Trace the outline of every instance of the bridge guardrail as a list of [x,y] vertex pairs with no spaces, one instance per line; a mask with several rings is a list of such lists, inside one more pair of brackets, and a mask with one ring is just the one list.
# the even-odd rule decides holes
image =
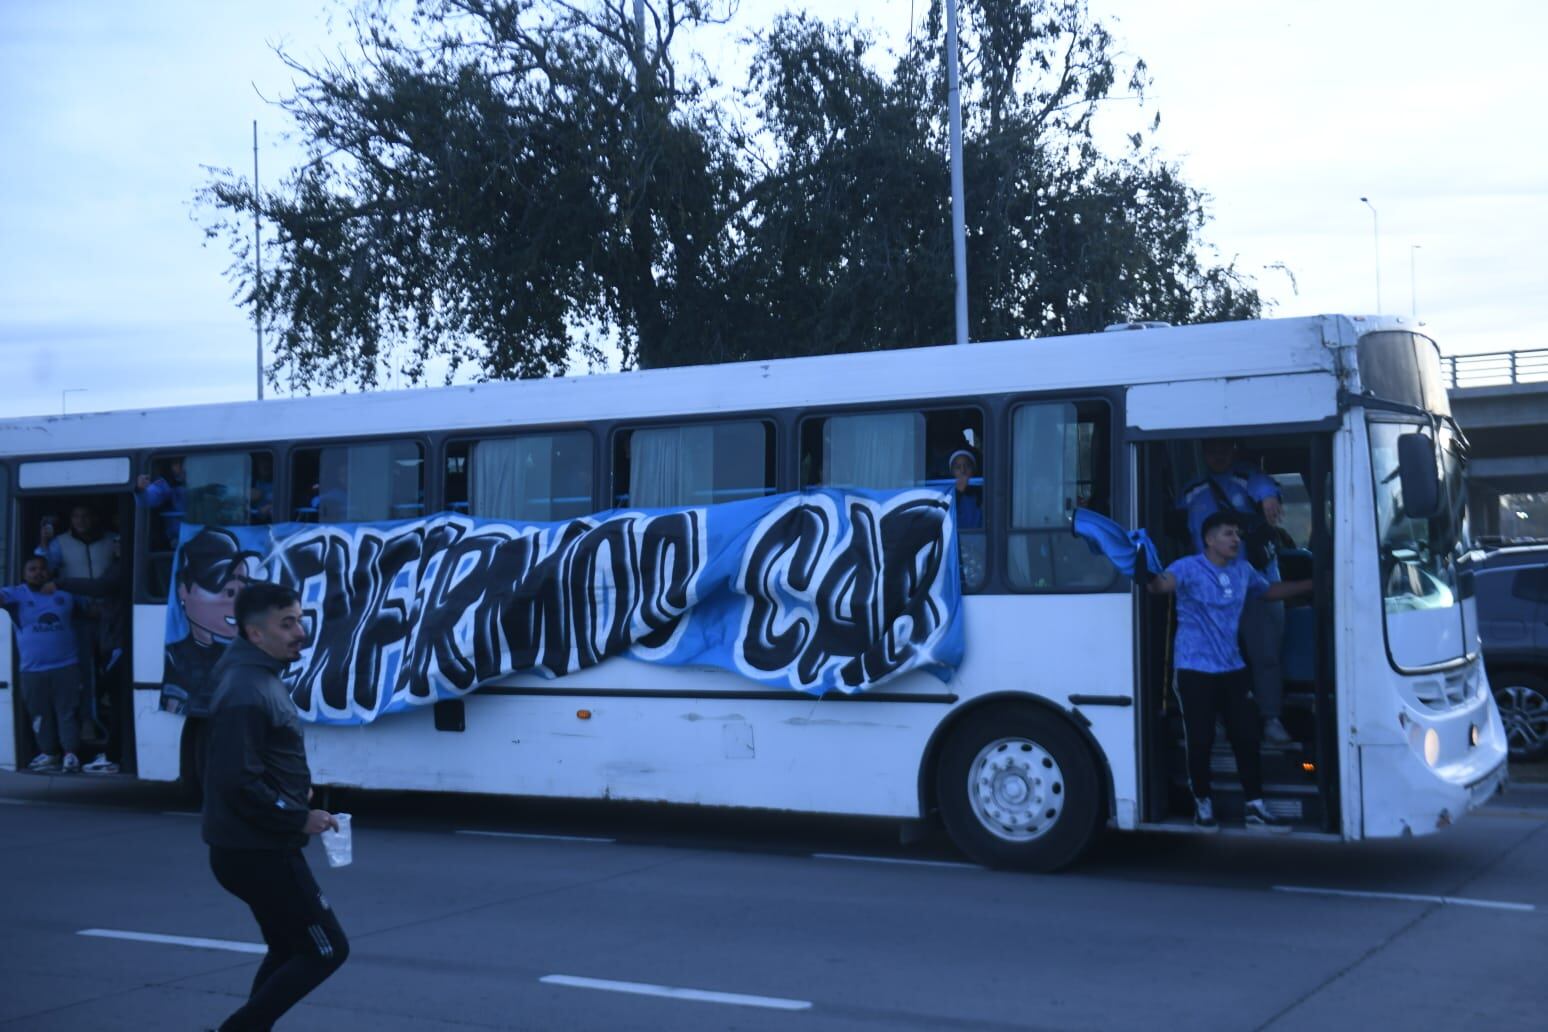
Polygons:
[[1548,348],[1447,356],[1442,359],[1448,388],[1460,388],[1537,383],[1548,383]]

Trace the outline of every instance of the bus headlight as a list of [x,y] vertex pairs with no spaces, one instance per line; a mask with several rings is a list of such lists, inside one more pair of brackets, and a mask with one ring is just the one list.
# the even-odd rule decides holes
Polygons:
[[1433,767],[1437,764],[1440,753],[1440,738],[1435,728],[1430,728],[1425,732],[1423,745],[1425,758],[1428,765]]

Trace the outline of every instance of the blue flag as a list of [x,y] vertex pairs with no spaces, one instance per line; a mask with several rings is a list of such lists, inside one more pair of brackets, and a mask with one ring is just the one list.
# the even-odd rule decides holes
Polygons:
[[1076,509],[1072,523],[1072,532],[1088,541],[1093,551],[1105,555],[1120,572],[1132,577],[1136,575],[1137,561],[1142,553],[1146,564],[1143,581],[1148,581],[1150,576],[1163,569],[1159,555],[1146,530],[1142,528],[1130,531],[1111,519],[1086,509]]

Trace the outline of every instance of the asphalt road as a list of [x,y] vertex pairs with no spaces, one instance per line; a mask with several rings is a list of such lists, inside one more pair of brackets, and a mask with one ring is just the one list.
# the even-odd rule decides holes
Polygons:
[[[1548,785],[1523,785],[1446,833],[1417,840],[1343,845],[1265,838],[1108,835],[1078,870],[1048,877],[989,872],[963,863],[938,836],[904,846],[891,824],[632,807],[377,795],[339,799],[355,816],[355,864],[331,871],[315,847],[310,860],[353,942],[350,962],[280,1024],[294,1030],[601,1029],[898,1030],[1119,1029],[1487,1029],[1493,1032],[1548,1028]],[[257,930],[244,908],[214,885],[194,819],[168,790],[116,780],[0,774],[0,914],[0,1030],[196,1029],[215,1025],[242,1000],[256,965]]]

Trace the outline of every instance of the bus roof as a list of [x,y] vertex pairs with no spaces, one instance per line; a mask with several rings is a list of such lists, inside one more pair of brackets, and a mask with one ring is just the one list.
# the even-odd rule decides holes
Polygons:
[[365,437],[498,426],[555,426],[600,419],[640,419],[965,396],[1020,391],[1078,389],[1119,385],[1325,372],[1336,387],[1335,345],[1352,343],[1359,331],[1386,327],[1387,320],[1316,316],[979,343],[541,379],[55,416],[38,416],[0,421],[0,455],[36,455],[125,449],[194,447],[268,440]]

